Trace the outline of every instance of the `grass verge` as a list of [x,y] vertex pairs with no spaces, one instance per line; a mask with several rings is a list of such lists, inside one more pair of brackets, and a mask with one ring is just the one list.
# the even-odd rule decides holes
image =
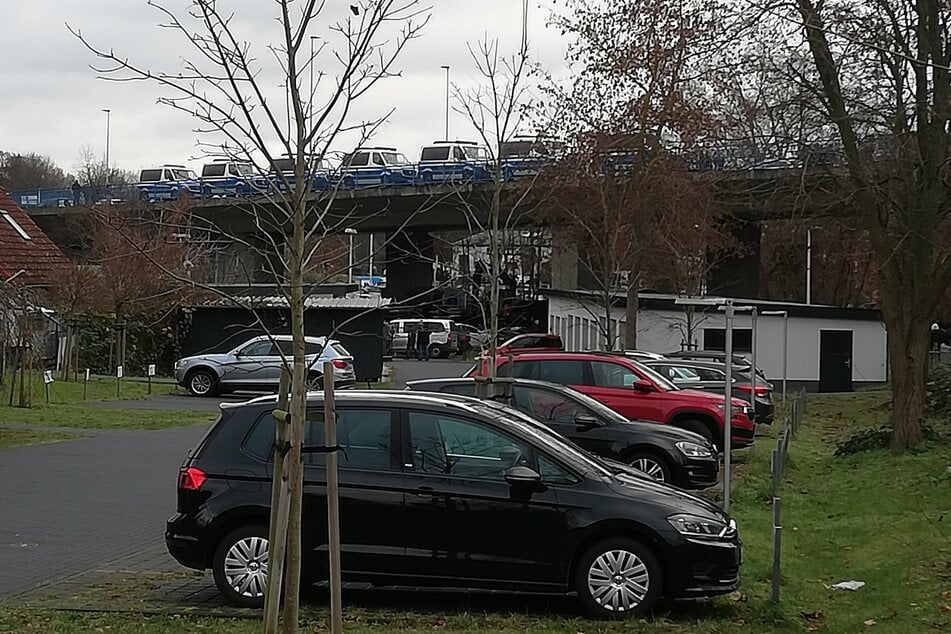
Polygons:
[[[733,510],[745,543],[742,592],[708,602],[680,606],[649,621],[607,623],[581,619],[574,601],[511,600],[498,597],[461,599],[454,595],[401,594],[392,599],[384,593],[349,591],[344,596],[348,632],[585,632],[687,632],[697,634],[729,632],[918,632],[951,630],[951,446],[947,443],[949,423],[934,421],[946,440],[924,444],[919,450],[897,456],[881,450],[834,458],[835,445],[855,432],[880,426],[888,415],[888,392],[872,391],[843,396],[810,396],[808,417],[790,446],[790,460],[782,487],[784,539],[782,601],[777,608],[768,603],[772,515],[768,459],[778,429],[772,429],[746,454],[735,489]],[[147,616],[0,608],[0,630],[18,633],[92,631],[159,633],[260,631],[259,621],[189,616],[187,606],[182,606],[183,616]],[[324,631],[326,624],[325,600],[316,600],[306,607],[301,631]],[[863,580],[867,585],[856,592],[830,590],[832,583],[849,579]]]
[[0,448],[5,448],[19,446],[34,445],[78,438],[81,436],[64,432],[48,430],[13,429],[0,427]]
[[[50,404],[45,403],[45,389],[41,376],[34,376],[32,388],[32,407],[26,408],[9,406],[11,385],[5,385],[0,402],[0,423],[15,423],[47,427],[114,429],[159,429],[208,422],[214,418],[214,414],[198,412],[162,410],[134,410],[85,407],[84,402],[112,400],[116,398],[116,384],[114,380],[102,379],[91,379],[86,386],[86,394],[84,399],[82,382],[54,382],[50,387]],[[148,397],[148,387],[146,383],[135,381],[123,381],[120,386],[121,399],[141,399]],[[152,384],[152,395],[169,394],[175,387],[170,384]],[[14,392],[14,404],[19,402],[18,388]]]

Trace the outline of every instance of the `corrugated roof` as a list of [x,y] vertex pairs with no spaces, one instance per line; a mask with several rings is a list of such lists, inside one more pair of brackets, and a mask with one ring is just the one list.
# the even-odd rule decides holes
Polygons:
[[51,274],[68,266],[69,260],[35,223],[13,200],[4,189],[0,188],[0,270],[4,271],[6,278],[22,270],[25,272],[14,279],[13,284],[22,285],[49,285]]
[[[389,305],[393,301],[389,298],[384,298],[377,294],[370,294],[366,295],[354,295],[345,297],[311,296],[305,298],[305,308],[310,309],[365,310],[381,309]],[[227,298],[219,298],[211,299],[199,305],[206,307],[234,307],[236,302],[245,305],[249,304],[261,309],[269,307],[280,308],[288,307],[288,303],[283,296],[235,296],[231,299]]]

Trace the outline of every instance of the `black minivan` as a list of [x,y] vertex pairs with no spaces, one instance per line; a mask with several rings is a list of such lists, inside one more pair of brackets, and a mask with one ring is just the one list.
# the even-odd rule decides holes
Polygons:
[[[600,617],[617,617],[649,611],[660,598],[697,597],[728,593],[738,587],[741,546],[734,521],[713,503],[654,481],[632,468],[595,459],[519,412],[496,403],[447,394],[351,390],[336,397],[339,456],[339,507],[343,580],[397,586],[577,593],[586,608]],[[265,590],[275,396],[237,404],[222,404],[222,414],[187,456],[178,476],[177,512],[167,521],[166,541],[170,554],[186,567],[213,570],[216,586],[231,603],[262,606]],[[325,578],[328,565],[324,454],[312,451],[304,454],[303,575],[314,580]],[[321,393],[310,393],[304,447],[323,445]]]

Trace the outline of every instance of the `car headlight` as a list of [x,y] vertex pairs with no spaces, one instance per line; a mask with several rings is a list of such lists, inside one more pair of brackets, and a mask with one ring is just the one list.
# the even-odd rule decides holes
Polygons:
[[177,371],[181,365],[181,360],[177,360],[174,362],[173,369],[175,371]]
[[735,523],[732,519],[729,524],[716,520],[685,514],[669,516],[667,519],[671,526],[684,536],[709,539],[730,538],[736,533]]
[[685,456],[697,458],[713,457],[713,454],[710,448],[704,446],[690,441],[680,441],[674,444]]

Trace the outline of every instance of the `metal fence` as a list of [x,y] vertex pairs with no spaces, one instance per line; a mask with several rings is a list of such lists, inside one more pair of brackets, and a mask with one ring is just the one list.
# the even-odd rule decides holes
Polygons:
[[780,598],[782,530],[781,517],[781,502],[780,489],[788,457],[789,443],[796,433],[806,413],[806,392],[802,388],[792,401],[790,409],[781,424],[782,429],[777,444],[771,455],[771,485],[773,516],[773,551],[771,585],[771,599],[773,603],[778,603]]

